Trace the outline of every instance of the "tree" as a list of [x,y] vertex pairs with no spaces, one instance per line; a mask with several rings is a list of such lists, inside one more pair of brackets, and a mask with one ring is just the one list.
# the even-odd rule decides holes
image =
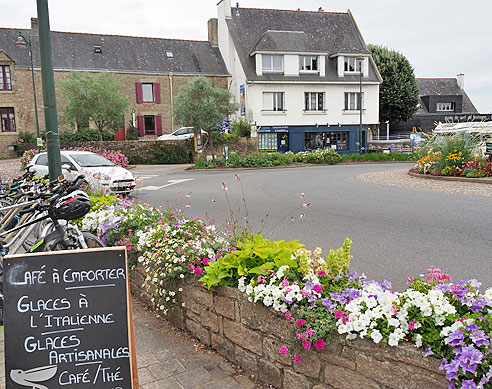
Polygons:
[[101,73],[97,76],[93,76],[89,73],[85,72],[71,72],[67,78],[61,82],[61,86],[63,97],[68,103],[62,107],[62,120],[75,126],[75,123],[86,123],[89,119],[94,123],[99,131],[101,142],[103,139],[103,129],[113,129],[123,122],[124,113],[129,104],[127,98],[121,94],[122,85],[115,77],[112,73]]
[[212,132],[220,127],[223,119],[238,109],[238,105],[232,101],[232,96],[230,92],[218,87],[213,87],[207,78],[202,77],[195,77],[190,84],[182,87],[179,93],[174,100],[173,110],[175,119],[180,124],[185,126],[194,127],[195,134],[199,130],[204,130],[208,133],[206,146],[210,141],[212,153],[212,158],[214,158]]
[[419,101],[419,92],[413,69],[407,58],[402,54],[386,47],[375,45],[367,45],[383,79],[383,83],[380,85],[379,108],[380,123],[388,121],[393,122],[406,121],[412,118],[417,110],[417,105]]

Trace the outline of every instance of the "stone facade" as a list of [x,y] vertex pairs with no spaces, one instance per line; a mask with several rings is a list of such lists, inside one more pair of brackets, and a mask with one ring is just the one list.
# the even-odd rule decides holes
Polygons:
[[[396,347],[374,343],[367,339],[358,339],[341,343],[337,339],[321,351],[305,351],[301,353],[302,363],[294,363],[289,357],[280,355],[278,350],[292,334],[292,327],[281,315],[263,305],[250,303],[245,296],[237,290],[229,287],[219,287],[209,290],[193,279],[183,280],[181,301],[185,303],[185,308],[171,310],[166,318],[175,326],[186,331],[234,363],[238,364],[247,372],[256,376],[261,381],[275,388],[288,389],[363,388],[427,389],[447,387],[447,380],[438,369],[440,361],[432,357],[424,358],[422,351],[406,344]],[[133,271],[132,292],[150,305],[150,295],[140,287],[145,279],[142,270],[138,268]]]

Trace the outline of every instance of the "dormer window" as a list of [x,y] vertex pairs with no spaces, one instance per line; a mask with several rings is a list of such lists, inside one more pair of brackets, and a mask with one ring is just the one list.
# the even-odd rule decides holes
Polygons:
[[265,72],[283,72],[283,56],[281,55],[262,55],[262,71]]
[[102,52],[102,50],[101,46],[94,46],[94,53],[99,54],[103,53]]
[[451,111],[451,112],[455,110],[455,103],[449,102],[445,103],[437,103],[436,106],[436,111]]
[[299,69],[300,71],[309,72],[316,72],[319,70],[318,65],[318,57],[316,56],[299,56]]
[[166,52],[166,57],[169,58],[174,58],[173,52],[169,50],[167,51]]
[[361,71],[361,67],[363,63],[363,60],[358,59],[355,57],[345,57],[344,60],[344,72],[349,73],[360,73]]

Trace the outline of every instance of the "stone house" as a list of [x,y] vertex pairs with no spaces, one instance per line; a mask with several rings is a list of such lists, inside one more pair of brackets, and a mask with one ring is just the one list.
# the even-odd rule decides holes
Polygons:
[[[214,86],[227,88],[228,72],[218,48],[205,41],[199,41],[107,35],[64,32],[51,32],[55,84],[58,112],[63,103],[58,81],[66,77],[72,71],[86,71],[96,74],[100,72],[112,72],[123,85],[122,93],[127,97],[130,103],[124,118],[125,127],[131,120],[137,128],[141,137],[151,138],[171,131],[179,126],[172,119],[172,100],[179,92],[181,86],[187,84],[196,76],[206,76]],[[31,22],[31,29],[0,28],[0,111],[1,117],[0,148],[5,151],[5,146],[16,143],[19,130],[35,133],[35,117],[30,62],[27,47],[17,47],[16,43],[20,32],[25,38],[32,37],[33,58],[40,129],[44,129],[44,119],[37,19],[33,18]]]
[[490,114],[479,114],[473,103],[464,90],[464,75],[460,74],[455,78],[416,78],[419,89],[419,100],[418,109],[414,117],[409,121],[390,124],[390,136],[404,136],[413,131],[414,128],[419,131],[430,132],[436,127],[436,123],[479,121],[492,119]]
[[[221,0],[218,4],[218,18],[209,20],[209,35],[217,30],[217,38],[209,37],[210,42],[216,41],[232,79],[230,90],[241,107],[238,114],[257,128],[259,149],[266,151],[300,151],[319,148],[332,148],[341,153],[357,152],[359,143],[359,127],[362,121],[362,146],[366,145],[367,129],[378,125],[379,109],[379,87],[382,79],[350,10],[345,13],[317,11],[258,9],[231,7],[231,0]],[[362,107],[360,107],[361,85],[362,89]]]

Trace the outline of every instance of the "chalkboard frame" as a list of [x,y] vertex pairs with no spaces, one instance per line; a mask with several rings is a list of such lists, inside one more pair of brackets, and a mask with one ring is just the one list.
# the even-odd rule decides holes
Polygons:
[[[9,261],[24,258],[46,256],[80,254],[89,253],[93,256],[96,252],[103,256],[105,252],[113,252],[118,251],[122,253],[124,258],[125,276],[125,295],[126,305],[127,333],[129,352],[129,360],[131,380],[131,389],[138,389],[138,368],[137,364],[132,309],[130,293],[130,284],[128,266],[128,260],[126,247],[120,246],[122,247],[112,247],[88,249],[57,251],[42,253],[28,253],[12,255],[7,255],[3,260],[8,263]],[[11,287],[8,280],[4,278],[4,295],[9,293],[8,292],[7,288]],[[8,373],[6,369],[5,379],[6,385],[8,381]],[[5,339],[5,347],[7,350],[7,336]],[[5,368],[7,368],[7,358],[5,358]],[[10,331],[10,329],[5,328],[6,331]],[[8,325],[8,320],[6,324]]]

